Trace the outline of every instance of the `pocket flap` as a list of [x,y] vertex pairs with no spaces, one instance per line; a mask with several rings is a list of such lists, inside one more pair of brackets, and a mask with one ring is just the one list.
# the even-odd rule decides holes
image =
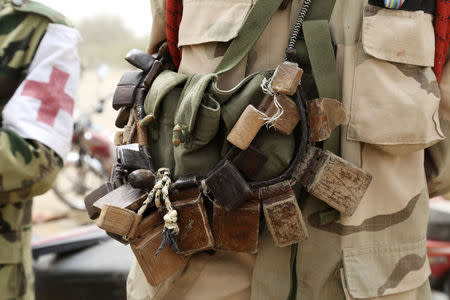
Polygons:
[[186,45],[192,45],[210,42],[226,42],[236,37],[248,13],[253,0],[185,0],[183,3],[183,13],[182,20],[180,24],[179,35],[179,47]]
[[388,61],[421,66],[434,66],[434,32],[431,14],[424,13],[423,11],[410,11],[387,9],[369,5],[365,7],[363,19],[362,40],[364,51],[368,54],[379,59]]
[[417,242],[407,243],[391,246],[375,246],[359,248],[345,248],[343,251],[343,257],[345,282],[349,293],[352,297],[357,299],[384,296],[404,292],[418,287],[423,284],[430,274],[430,268],[426,252],[425,240]]

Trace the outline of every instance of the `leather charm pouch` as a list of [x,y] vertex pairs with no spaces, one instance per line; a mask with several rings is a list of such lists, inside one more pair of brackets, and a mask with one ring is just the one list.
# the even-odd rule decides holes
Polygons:
[[207,177],[206,184],[214,196],[217,204],[219,205],[228,211],[237,208],[252,197],[252,190],[246,181],[239,172],[229,161],[225,161],[221,167],[220,167]]
[[139,169],[148,169],[150,168],[149,161],[148,157],[143,153],[141,151],[137,151],[125,148],[118,147],[117,150],[117,155],[118,161],[122,164],[123,168],[128,169],[126,170],[131,171]]
[[111,183],[107,182],[109,183],[105,183],[85,196],[84,201],[86,209],[91,220],[97,219],[100,214],[100,212],[96,210],[93,206],[95,202],[113,190]]
[[274,73],[271,86],[273,90],[277,93],[291,96],[295,94],[297,88],[300,83],[303,74],[303,70],[298,67],[297,63],[290,62],[286,61],[279,65],[276,69]]
[[203,202],[203,199],[197,187],[195,188],[180,192],[171,193],[170,197],[173,202],[171,202],[178,215],[178,220],[179,232],[177,238],[177,244],[181,254],[188,255],[203,250],[213,249],[214,244],[214,240],[213,236]]
[[246,179],[252,178],[252,177],[257,175],[266,162],[268,157],[260,150],[250,145],[246,150],[242,151],[236,147],[232,147],[232,149],[227,153],[226,158],[243,174]]
[[188,262],[188,258],[184,255],[175,253],[168,246],[161,250],[157,256],[154,256],[161,244],[163,227],[162,220],[162,214],[156,212],[144,218],[138,227],[136,238],[130,242],[130,246],[149,284],[155,286],[159,284],[168,278],[176,272],[184,268]]
[[[278,94],[277,99],[278,105],[281,106],[283,113],[274,121],[270,122],[270,126],[275,128],[274,129],[278,132],[284,135],[290,135],[294,130],[300,120],[300,114],[298,110],[297,104],[288,96],[282,94]],[[268,118],[272,117],[279,111],[275,104],[272,96],[266,95],[258,108],[258,109],[266,114]]]
[[103,229],[108,232],[118,235],[122,237],[126,237],[130,239],[134,238],[136,234],[138,226],[142,218],[143,217],[130,210],[109,205],[105,205],[102,209],[100,216],[97,222],[97,226]]
[[[300,165],[297,171],[301,173],[300,182],[312,195],[325,202],[346,216],[351,216],[358,206],[370,183],[372,178],[370,174],[364,170],[328,151],[313,147],[309,147],[303,161]],[[297,176],[294,172],[294,176]]]
[[125,208],[130,210],[135,211],[140,208],[142,204],[145,200],[147,196],[145,192],[140,189],[136,189],[132,187],[128,184],[125,184],[110,192],[95,202],[93,206],[96,211],[101,212],[101,211],[105,205],[115,206],[121,208]]
[[266,187],[260,188],[260,198],[262,201],[264,214],[267,226],[273,238],[274,242],[277,247],[283,247],[306,240],[309,237],[308,232],[294,193],[288,180],[280,183],[274,184]]
[[226,139],[232,144],[242,150],[246,150],[256,136],[258,132],[263,125],[265,121],[264,119],[267,118],[267,115],[257,109],[252,105],[248,105],[239,118],[234,126],[231,130]]
[[260,208],[261,206],[258,198],[252,199],[243,204],[242,206],[231,211],[228,211],[216,204],[214,204],[213,211],[213,227],[215,242],[215,249],[220,250],[241,252],[256,253],[258,248],[259,231],[260,221]]
[[143,88],[143,86],[140,86],[143,76],[143,71],[129,71],[123,74],[117,86],[113,97],[113,101],[112,106],[116,111],[122,107],[129,107],[133,106],[138,89]]

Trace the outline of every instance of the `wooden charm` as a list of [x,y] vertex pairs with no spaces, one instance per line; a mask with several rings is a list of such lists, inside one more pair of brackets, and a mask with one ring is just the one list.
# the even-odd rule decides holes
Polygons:
[[100,213],[93,207],[93,206],[95,202],[113,190],[113,186],[109,183],[105,183],[85,196],[84,201],[86,209],[91,220],[97,219]]
[[294,95],[298,86],[300,83],[303,72],[303,70],[298,67],[297,63],[289,62],[286,61],[279,65],[275,71],[273,77],[272,85],[271,86],[273,90],[277,93],[287,95]]
[[97,222],[97,226],[103,229],[108,232],[132,239],[135,237],[139,223],[143,217],[130,210],[108,205],[104,205],[101,211],[99,219]]
[[142,152],[129,149],[125,148],[118,148],[117,151],[117,155],[118,160],[122,165],[124,168],[130,171],[140,169],[149,169],[149,161],[146,155]]
[[188,255],[203,250],[213,249],[214,241],[211,229],[209,224],[202,197],[197,187],[193,189],[170,195],[174,209],[178,212],[178,225],[180,230],[177,239],[178,246],[181,254]]
[[130,116],[130,112],[131,108],[129,107],[121,107],[115,121],[115,126],[118,128],[124,128],[127,124]]
[[[279,132],[284,135],[290,135],[293,131],[300,120],[300,114],[298,110],[297,104],[288,96],[281,94],[277,96],[277,100],[279,104],[283,109],[283,114],[278,118],[269,124],[272,126]],[[273,100],[273,97],[269,95],[266,95],[263,100],[258,109],[265,113],[269,118],[275,115],[278,110]]]
[[213,213],[213,227],[215,242],[215,249],[220,250],[243,252],[256,253],[258,248],[259,229],[260,219],[260,203],[258,199],[252,199],[233,211],[227,211],[217,204],[214,204]]
[[370,174],[364,170],[328,151],[313,147],[309,147],[305,156],[297,171],[294,171],[293,177],[298,177],[301,184],[306,187],[307,191],[316,197],[320,199],[346,216],[351,216],[358,206],[370,183],[372,178]]
[[328,139],[333,129],[342,124],[346,122],[346,114],[340,102],[336,100],[332,99],[324,98],[319,98],[307,102],[308,117],[308,121],[310,130],[310,140],[314,142],[324,141],[324,140]]
[[140,82],[142,81],[143,73],[142,71],[130,71],[125,73],[121,78],[115,91],[113,98],[113,103],[112,105],[115,110],[117,110],[122,107],[130,107],[134,104],[136,91],[139,86]]
[[155,255],[161,243],[162,239],[161,235],[163,229],[163,225],[161,225],[152,229],[133,241],[130,245],[132,250],[135,255],[138,262],[150,285],[155,286],[159,284],[168,278],[176,272],[183,269],[187,265],[188,258],[184,255],[173,252],[169,247],[165,247],[156,257]]
[[100,212],[105,205],[109,205],[114,206],[121,208],[125,208],[130,210],[135,211],[140,208],[140,207],[148,195],[140,189],[132,188],[130,184],[125,184],[107,194],[94,203],[94,209]]
[[229,211],[238,207],[251,198],[252,194],[252,190],[240,173],[229,161],[225,161],[223,165],[206,178],[206,184],[214,196],[217,204],[223,207],[224,209]]
[[144,169],[139,169],[132,172],[128,175],[128,181],[133,188],[148,189],[150,189],[154,186],[155,182],[155,177],[152,171]]
[[264,120],[267,116],[252,105],[248,105],[228,135],[227,138],[228,141],[237,147],[243,150],[247,149],[254,138],[257,134],[260,129],[263,125],[265,121]]
[[262,201],[264,214],[267,226],[272,235],[274,242],[277,247],[283,247],[306,240],[309,237],[308,232],[294,193],[288,181],[283,182],[266,187],[260,189],[260,198]]

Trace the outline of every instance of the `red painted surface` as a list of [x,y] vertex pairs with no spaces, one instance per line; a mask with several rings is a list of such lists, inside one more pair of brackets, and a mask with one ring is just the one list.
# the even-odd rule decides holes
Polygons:
[[444,276],[450,269],[450,242],[442,241],[427,240],[427,251],[430,263],[431,269],[431,276],[438,278]]

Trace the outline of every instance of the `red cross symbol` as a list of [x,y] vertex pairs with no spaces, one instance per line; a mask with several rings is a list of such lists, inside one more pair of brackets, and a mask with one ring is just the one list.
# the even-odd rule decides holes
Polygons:
[[38,111],[37,121],[47,124],[52,127],[54,126],[55,119],[58,113],[61,109],[72,115],[74,104],[74,99],[63,90],[69,77],[69,73],[63,71],[57,67],[53,67],[49,82],[47,83],[31,80],[26,81],[21,95],[28,96],[41,100],[41,104]]

